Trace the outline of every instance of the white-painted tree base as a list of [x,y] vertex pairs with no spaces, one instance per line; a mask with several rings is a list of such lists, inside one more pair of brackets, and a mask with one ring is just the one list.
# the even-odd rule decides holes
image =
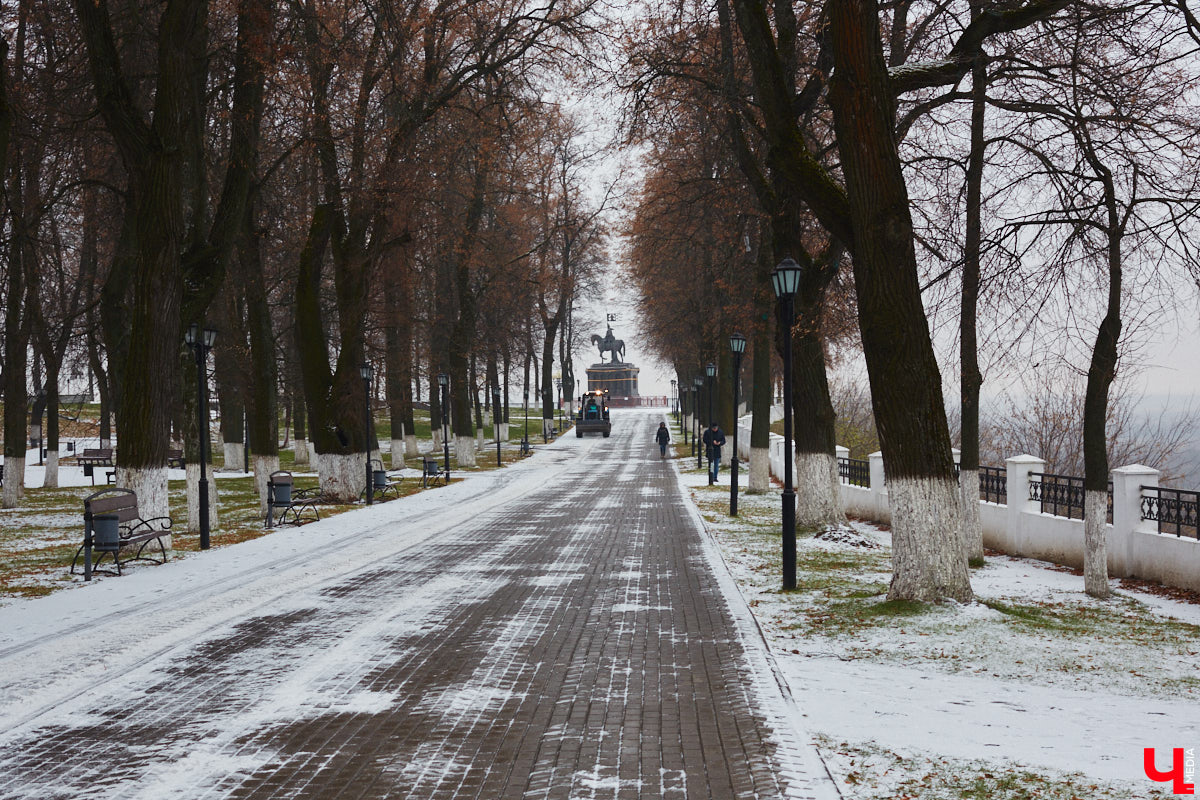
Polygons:
[[950,599],[965,603],[972,599],[967,560],[962,548],[960,502],[958,483],[952,479],[893,477],[889,475],[887,484],[891,511],[893,558],[893,575],[887,599],[932,602]]
[[474,467],[477,465],[476,454],[476,438],[468,436],[455,436],[454,451],[459,468],[470,467]]
[[809,528],[840,524],[846,520],[841,509],[839,483],[836,458],[833,454],[801,452],[795,456],[796,525],[801,528]]
[[405,466],[404,460],[406,449],[406,443],[404,439],[392,439],[389,460],[390,468],[394,470]]
[[483,429],[481,428],[477,430],[475,438],[476,446],[476,450],[481,450],[485,448],[487,443],[484,437]]
[[[146,468],[130,468],[118,466],[116,470],[116,486],[133,490],[137,496],[139,514],[145,519],[170,516],[167,486],[168,470],[166,466]],[[172,536],[163,536],[163,544],[168,550],[172,548]]]
[[554,436],[554,423],[553,419],[549,419],[543,418],[543,434],[546,439]]
[[420,455],[420,451],[418,447],[418,441],[415,433],[406,433],[405,438],[405,448],[404,453],[406,457],[416,457]]
[[500,438],[501,442],[507,442],[510,434],[509,429],[510,425],[506,422],[502,422],[500,425]]
[[365,488],[365,462],[367,457],[364,452],[345,454],[317,454],[316,458],[321,494],[334,502],[347,503],[357,500]]
[[24,494],[24,479],[26,459],[23,455],[18,457],[6,457],[4,463],[5,472],[3,486],[0,492],[0,504],[5,508],[15,508],[20,502]]
[[57,488],[59,485],[59,451],[55,450],[48,450],[45,461],[45,475],[43,484],[43,488]]
[[[200,529],[199,512],[199,489],[200,467],[198,463],[189,462],[185,465],[186,479],[187,517],[187,530],[191,533],[198,533]],[[218,528],[219,516],[218,518],[219,501],[217,485],[211,467],[207,471],[207,478],[209,502],[209,528],[210,532]]]
[[266,516],[267,508],[268,483],[271,474],[280,469],[280,460],[278,455],[270,456],[251,454],[251,463],[254,474],[254,484],[259,498],[260,514]]
[[770,476],[770,453],[769,448],[755,448],[750,449],[749,468],[749,475],[747,489],[748,494],[765,494],[771,489]]
[[432,440],[434,449],[441,448],[443,444],[443,437],[441,427],[435,427],[432,431]]
[[308,465],[311,463],[309,451],[309,446],[307,440],[296,440],[293,445],[294,463],[295,466]]
[[1085,590],[1088,595],[1101,599],[1107,599],[1110,595],[1106,547],[1107,491],[1086,490],[1084,502],[1084,568]]
[[314,441],[309,440],[307,443],[307,448],[309,456],[308,464],[311,465],[316,464],[318,455]]
[[979,474],[977,470],[961,470],[959,483],[961,496],[962,524],[961,532],[964,550],[969,560],[980,561],[984,558],[982,529],[979,511],[980,493]]
[[228,470],[240,471],[244,468],[245,450],[243,442],[223,442],[224,468]]

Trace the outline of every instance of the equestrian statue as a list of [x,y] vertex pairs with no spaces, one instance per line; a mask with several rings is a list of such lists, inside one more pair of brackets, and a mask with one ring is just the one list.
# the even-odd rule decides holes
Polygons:
[[594,334],[590,337],[592,342],[598,348],[600,355],[601,363],[604,363],[604,354],[607,352],[611,353],[611,363],[622,363],[625,353],[625,345],[623,341],[614,337],[611,326],[608,326],[607,332],[604,337]]

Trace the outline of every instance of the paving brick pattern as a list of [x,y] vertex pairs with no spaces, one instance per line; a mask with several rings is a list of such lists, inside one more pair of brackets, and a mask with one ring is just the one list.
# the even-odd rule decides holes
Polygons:
[[292,596],[82,696],[71,713],[0,736],[0,798],[453,798],[565,800],[579,798],[808,798],[814,776],[799,773],[789,761],[787,734],[773,729],[749,679],[750,663],[668,462],[660,462],[652,438],[657,419],[642,413],[615,425],[613,438],[569,442],[581,455],[565,462],[556,480],[529,496],[480,513],[471,523],[359,573]]

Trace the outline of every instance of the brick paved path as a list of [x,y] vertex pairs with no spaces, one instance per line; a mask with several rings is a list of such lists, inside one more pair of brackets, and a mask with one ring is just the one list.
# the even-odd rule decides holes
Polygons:
[[71,701],[0,734],[0,798],[266,798],[771,798],[836,796],[779,714],[784,705],[762,652],[730,611],[669,462],[660,462],[652,438],[659,416],[620,411],[612,438],[570,439],[505,473],[539,469],[537,459],[558,459],[548,481],[490,507],[485,498],[471,519],[410,548],[381,552],[374,566],[309,584],[297,577],[294,591],[256,605],[195,641],[153,652],[118,680],[109,674]]

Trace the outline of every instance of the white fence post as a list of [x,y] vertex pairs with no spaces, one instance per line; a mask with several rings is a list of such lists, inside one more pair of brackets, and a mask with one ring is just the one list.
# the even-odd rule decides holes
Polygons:
[[1111,572],[1120,575],[1139,575],[1146,574],[1136,555],[1135,536],[1136,531],[1155,532],[1154,523],[1143,523],[1141,516],[1142,486],[1158,487],[1160,471],[1140,464],[1135,464],[1113,469],[1111,474],[1113,485],[1113,519],[1108,549]]
[[868,454],[870,487],[872,501],[877,518],[881,521],[890,523],[890,509],[885,494],[885,472],[882,451],[878,451]]
[[1007,498],[1008,516],[1007,520],[1008,538],[1016,547],[1018,555],[1027,555],[1030,549],[1025,527],[1022,523],[1022,513],[1040,512],[1040,504],[1029,499],[1030,473],[1040,473],[1045,471],[1046,461],[1030,454],[1023,454],[1006,460]]

